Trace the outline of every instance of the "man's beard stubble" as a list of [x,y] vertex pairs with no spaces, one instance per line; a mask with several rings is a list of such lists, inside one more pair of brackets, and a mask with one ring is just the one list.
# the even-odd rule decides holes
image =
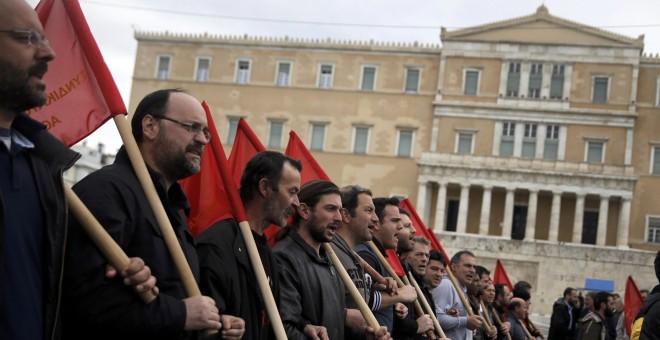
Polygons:
[[13,112],[22,112],[45,104],[47,99],[44,85],[39,85],[35,90],[29,86],[30,75],[42,75],[46,73],[48,67],[47,62],[41,61],[29,68],[27,72],[15,69],[16,67],[4,61],[0,61],[0,107]]

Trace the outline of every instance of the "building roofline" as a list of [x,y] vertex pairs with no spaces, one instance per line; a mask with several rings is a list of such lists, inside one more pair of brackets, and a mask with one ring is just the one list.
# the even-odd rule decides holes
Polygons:
[[335,49],[350,49],[370,51],[404,52],[408,53],[423,52],[432,52],[437,53],[441,52],[441,44],[421,43],[416,41],[412,42],[393,42],[369,40],[367,41],[363,40],[333,39],[328,37],[324,39],[316,38],[299,38],[286,36],[280,37],[256,36],[246,34],[238,35],[210,34],[206,32],[202,33],[183,33],[166,31],[162,32],[138,31],[134,31],[134,38],[139,41],[153,41],[213,43],[235,45],[246,45],[276,47],[314,48]]

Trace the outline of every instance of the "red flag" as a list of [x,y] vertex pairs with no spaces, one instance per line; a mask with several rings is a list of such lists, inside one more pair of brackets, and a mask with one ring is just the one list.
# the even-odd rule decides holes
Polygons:
[[192,234],[196,236],[217,221],[229,218],[233,218],[240,222],[247,220],[238,191],[234,185],[228,166],[226,157],[211,114],[207,105],[204,101],[202,104],[205,110],[208,122],[209,130],[212,136],[210,143],[206,145],[202,157],[200,172],[179,182],[188,197],[191,207],[189,218],[189,227]]
[[234,183],[236,188],[240,188],[240,182],[243,171],[248,161],[260,151],[265,151],[266,149],[247,123],[243,118],[240,118],[237,128],[234,141],[228,161],[229,168],[233,176]]
[[289,141],[285,153],[289,157],[300,160],[302,164],[303,169],[301,173],[301,185],[302,185],[311,180],[316,179],[330,180],[329,176],[325,172],[320,165],[319,165],[310,152],[294,131],[291,131],[289,135]]
[[401,277],[406,275],[405,271],[402,266],[397,253],[396,253],[395,249],[388,249],[385,251],[387,256],[386,258],[388,262],[396,274],[396,275]]
[[499,259],[496,262],[496,267],[493,276],[493,283],[496,284],[504,284],[508,287],[510,291],[513,291],[513,286],[502,264]]
[[430,241],[431,249],[439,250],[444,256],[448,265],[450,264],[450,259],[442,246],[436,236],[434,232],[426,227],[419,215],[417,214],[416,210],[409,199],[405,198],[404,200],[400,202],[399,206],[405,209],[410,212],[411,216],[411,220],[413,225],[417,231],[417,235],[425,237],[426,239]]
[[78,1],[50,0],[42,0],[35,9],[44,28],[45,35],[51,43],[57,57],[49,65],[49,69],[44,78],[48,86],[47,91],[48,98],[45,105],[28,111],[32,118],[44,122],[50,132],[65,144],[71,146],[90,134],[114,115],[125,114],[126,109],[118,90],[89,28]]
[[635,282],[631,276],[628,276],[626,284],[625,294],[624,299],[624,309],[625,319],[626,333],[630,336],[631,332],[631,328],[633,320],[640,310],[643,304],[643,300],[640,292]]

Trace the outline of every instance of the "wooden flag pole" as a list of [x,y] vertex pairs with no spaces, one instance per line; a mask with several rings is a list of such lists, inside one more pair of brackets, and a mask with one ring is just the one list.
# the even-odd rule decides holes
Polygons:
[[[474,313],[471,307],[457,281],[451,269],[451,263],[448,265],[450,266],[449,270],[446,271],[450,280],[451,280],[452,284],[457,292],[462,303],[469,316],[474,316]],[[491,332],[489,325],[487,323],[483,325],[487,333]]]
[[[65,195],[69,208],[80,224],[85,231],[104,256],[110,265],[114,267],[118,272],[130,264],[130,260],[122,249],[108,233],[68,185],[64,183],[64,189]],[[156,297],[151,290],[138,293],[145,303],[151,303]]]
[[[492,316],[493,314],[494,319],[500,326],[504,327],[504,326],[500,318],[497,313],[493,313]],[[512,340],[510,333],[507,330],[506,337],[507,335],[507,340]]]
[[483,301],[480,300],[480,304],[484,314],[484,319],[486,324],[491,327],[493,326],[490,320],[489,314]]
[[279,312],[276,304],[262,263],[256,245],[249,223],[246,221],[241,221],[239,225],[248,252],[248,256],[256,276],[260,291],[263,298],[266,311],[271,322],[276,339],[281,340],[286,340],[287,338]]
[[[387,260],[382,254],[375,244],[371,241],[367,241],[366,243],[368,246],[376,256],[390,276],[395,279],[399,288],[404,287],[404,282],[398,276]],[[424,313],[419,302],[419,295],[414,302],[414,307],[419,315],[424,315]],[[434,338],[433,332],[429,330],[427,333],[427,337],[430,339]]]
[[435,328],[439,335],[441,339],[446,339],[446,336],[440,325],[438,320],[435,314],[435,311],[431,310],[430,306],[420,287],[413,276],[411,272],[409,272],[407,277],[415,288],[417,292],[418,297],[420,297],[421,302],[432,320]]
[[364,299],[360,294],[352,280],[332,248],[329,243],[323,241],[322,246],[327,253],[338,272],[339,275],[354,301],[358,304],[358,308],[368,324],[373,330],[375,333],[380,327],[380,326],[374,315]]

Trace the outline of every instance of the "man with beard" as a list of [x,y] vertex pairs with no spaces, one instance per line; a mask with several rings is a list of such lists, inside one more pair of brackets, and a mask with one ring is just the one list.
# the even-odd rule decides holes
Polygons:
[[[49,41],[45,38],[42,26],[34,10],[23,0],[0,0],[0,101],[0,319],[0,339],[60,339],[61,291],[60,287],[66,236],[68,232],[66,222],[68,218],[63,189],[62,173],[74,164],[80,156],[69,149],[47,131],[44,125],[30,118],[24,111],[43,105],[47,99],[43,77],[55,55]],[[154,289],[155,279],[140,258],[132,258],[128,267],[119,270],[126,283],[141,292]],[[114,277],[118,271],[108,266],[104,270],[109,279]]]
[[[389,288],[373,282],[371,277],[367,276],[359,258],[355,252],[356,246],[363,242],[369,241],[373,238],[369,230],[378,224],[378,218],[376,214],[371,191],[363,188],[358,185],[350,185],[341,189],[342,199],[342,221],[338,226],[336,235],[332,239],[331,245],[362,297],[369,304],[372,311],[387,308],[398,302],[412,302],[416,297],[416,292],[412,286],[407,286],[398,290],[393,279],[388,278]],[[362,338],[367,323],[359,312],[357,304],[347,291],[345,298],[347,310],[347,333],[346,338]]]
[[580,325],[576,339],[579,340],[592,340],[607,339],[607,330],[603,320],[612,315],[614,308],[614,300],[611,294],[603,291],[593,294],[593,304],[594,310],[586,315],[586,316],[580,319]]
[[[473,330],[481,326],[483,319],[480,315],[469,316],[466,308],[461,301],[457,291],[449,279],[444,279],[440,284],[433,292],[434,298],[436,305],[436,313],[439,322],[447,337],[454,340],[472,339]],[[451,259],[450,267],[456,279],[463,294],[467,294],[467,287],[471,284],[475,274],[476,259],[473,253],[467,250],[463,250],[456,253]],[[458,318],[454,314],[454,310],[458,312]]]
[[[488,281],[482,289],[482,293],[480,297],[480,301],[485,308],[484,313],[484,319],[486,319],[491,326],[491,333],[487,338],[494,339],[499,339],[501,331],[506,330],[504,329],[500,319],[498,323],[498,318],[494,317],[492,313],[492,306],[491,306],[494,302],[496,294],[495,288],[492,282]],[[506,338],[506,332],[504,332],[502,337]]]
[[498,317],[502,323],[499,328],[498,337],[499,340],[506,338],[506,334],[511,330],[511,324],[504,319],[504,314],[512,296],[512,294],[507,285],[503,284],[494,284],[495,293],[495,297],[494,301],[491,305],[490,312]]
[[[399,200],[393,197],[391,198],[377,198],[373,199],[376,213],[380,221],[370,230],[372,234],[374,243],[384,257],[387,257],[385,249],[396,249],[398,241],[398,235],[403,228],[401,215],[398,208]],[[399,303],[390,308],[384,308],[374,313],[377,319],[381,325],[386,325],[388,329],[395,337],[400,336],[413,336],[417,334],[421,334],[432,328],[432,322],[428,315],[420,317],[417,321],[408,312],[411,308]],[[372,252],[370,248],[364,244],[361,244],[356,247],[358,253],[367,263],[378,271],[381,275],[385,277],[389,276],[380,262],[376,254]],[[399,289],[409,289],[410,285]]]
[[412,249],[412,241],[416,234],[416,230],[412,223],[410,218],[410,214],[407,210],[403,208],[399,208],[400,217],[403,228],[399,232],[397,236],[397,244],[396,251],[402,261],[404,261],[407,255]]
[[580,310],[577,308],[578,300],[578,293],[576,289],[568,286],[563,293],[563,297],[558,299],[553,305],[553,311],[551,316],[548,340],[571,340],[575,338],[575,332]]
[[[159,282],[160,293],[156,299],[147,305],[135,293],[120,284],[119,279],[109,280],[103,275],[105,259],[78,225],[72,219],[64,276],[63,337],[69,339],[89,338],[91,333],[95,339],[185,339],[196,336],[196,330],[221,328],[220,318],[214,300],[205,296],[187,297],[180,276],[165,243],[153,211],[132,167],[126,150],[122,147],[117,154],[115,162],[89,175],[74,186],[74,190],[109,234],[129,256],[139,256],[144,259]],[[203,149],[210,139],[205,112],[199,101],[181,89],[158,90],[146,96],[138,105],[131,123],[133,133],[161,202],[193,274],[197,279],[199,272],[197,256],[184,213],[188,206],[187,198],[177,181],[199,171]]]
[[[344,300],[345,288],[339,278],[335,268],[320,243],[332,241],[341,220],[341,194],[339,188],[330,181],[312,180],[303,185],[298,195],[299,203],[290,228],[282,240],[273,247],[280,269],[281,302],[280,313],[288,339],[344,339],[344,329],[347,313]],[[365,329],[369,336],[380,339],[388,339],[389,335],[383,326],[375,332],[370,328]]]
[[[196,237],[201,274],[200,287],[201,291],[214,299],[222,317],[223,335],[227,339],[229,334],[239,335],[232,326],[227,328],[231,316],[241,318],[237,321],[240,330],[243,323],[247,326],[243,337],[247,339],[264,339],[275,338],[267,315],[254,270],[250,262],[243,237],[235,220],[231,219],[217,222]],[[290,214],[298,203],[297,195],[300,187],[302,164],[298,161],[275,151],[262,151],[254,156],[246,165],[241,180],[240,194],[256,245],[276,302],[279,300],[279,284],[277,263],[263,231],[272,224],[284,227]]]

